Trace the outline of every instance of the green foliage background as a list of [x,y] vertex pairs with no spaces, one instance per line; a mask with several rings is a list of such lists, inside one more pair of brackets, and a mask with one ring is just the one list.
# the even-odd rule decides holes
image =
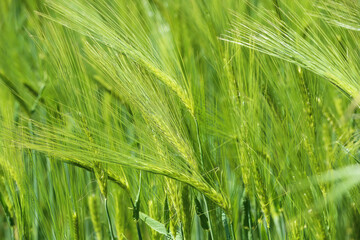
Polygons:
[[0,239],[275,239],[360,239],[359,105],[360,101],[360,2],[353,0],[292,1],[282,0],[245,1],[231,0],[71,0],[0,0]]

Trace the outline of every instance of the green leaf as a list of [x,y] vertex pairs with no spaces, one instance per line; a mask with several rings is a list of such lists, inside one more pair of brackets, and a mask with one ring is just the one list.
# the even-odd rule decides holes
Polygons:
[[166,195],[164,206],[164,217],[165,227],[168,233],[169,229],[169,224],[170,220],[169,213],[169,208],[167,196]]
[[200,219],[201,227],[205,230],[209,230],[209,228],[208,219],[203,210],[200,202],[196,197],[195,199],[195,208],[196,212]]
[[226,240],[230,240],[232,239],[231,235],[230,228],[227,217],[225,213],[222,213],[222,219],[224,227],[225,228]]
[[156,220],[145,214],[141,212],[140,211],[139,217],[140,215],[140,219],[146,223],[150,228],[157,232],[166,236],[171,239],[173,239],[172,235],[168,233],[168,232],[164,224]]

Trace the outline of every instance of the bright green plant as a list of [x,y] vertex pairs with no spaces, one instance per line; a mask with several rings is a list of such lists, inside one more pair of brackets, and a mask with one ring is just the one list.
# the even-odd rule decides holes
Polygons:
[[296,239],[358,239],[360,219],[359,114],[360,94],[360,2],[351,0],[296,1],[276,0],[257,1],[213,0],[204,1],[158,0],[99,0],[95,1],[73,0],[1,0],[0,8],[0,239]]

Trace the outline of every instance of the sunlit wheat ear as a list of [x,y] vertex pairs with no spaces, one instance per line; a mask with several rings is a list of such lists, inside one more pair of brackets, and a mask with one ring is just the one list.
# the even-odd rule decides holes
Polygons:
[[100,188],[100,190],[102,194],[106,199],[107,197],[107,188],[108,182],[107,184],[108,178],[106,171],[102,168],[105,166],[103,166],[99,163],[95,163],[94,168],[95,176],[97,181]]
[[342,1],[325,0],[327,1],[321,1],[315,4],[321,11],[319,12],[314,12],[314,15],[319,17],[323,19],[330,24],[340,27],[355,31],[360,31],[360,7],[356,2],[348,1],[340,2]]
[[188,109],[192,116],[194,116],[195,112],[194,105],[193,101],[185,91],[177,84],[175,80],[160,70],[155,68],[151,65],[146,62],[143,62],[146,67],[160,80],[172,90],[176,93],[183,103],[186,108]]
[[252,170],[254,177],[254,181],[255,185],[256,193],[258,197],[262,211],[264,214],[264,215],[266,222],[268,228],[270,228],[270,205],[269,198],[266,191],[266,187],[262,178],[261,180],[261,175],[259,167],[254,165],[254,162],[252,165]]
[[[171,158],[174,164],[168,165],[163,162],[154,151],[153,146],[149,146],[144,141],[144,146],[149,152],[139,153],[139,156],[132,155],[127,151],[134,151],[133,147],[123,143],[120,151],[113,151],[103,146],[92,143],[88,140],[86,136],[79,136],[62,128],[54,129],[40,123],[31,122],[38,127],[36,136],[31,135],[25,128],[19,136],[22,141],[15,140],[16,144],[27,148],[36,149],[42,152],[47,153],[60,158],[74,159],[86,165],[92,164],[99,161],[104,163],[117,164],[166,176],[188,184],[202,193],[226,211],[230,211],[230,206],[227,199],[224,194],[214,189],[209,183],[205,181],[200,172],[192,168],[177,158]],[[72,151],[70,150],[78,147],[82,148],[83,145],[88,147],[79,151]],[[98,153],[96,156],[90,148],[96,147]],[[104,137],[99,132],[98,139]],[[61,139],[60,143],[56,143],[55,139]],[[62,147],[67,146],[67,150]]]
[[[187,139],[183,137],[183,128],[178,119],[173,119],[172,113],[165,102],[170,100],[165,98],[158,93],[158,86],[150,81],[155,80],[150,76],[145,74],[123,57],[119,56],[112,51],[104,51],[100,46],[95,44],[93,45],[87,44],[87,49],[90,61],[107,76],[108,85],[112,87],[113,91],[125,99],[128,104],[139,110],[143,116],[161,136],[163,140],[167,140],[171,145],[179,151],[182,156],[192,167],[197,168],[197,164],[194,152]],[[113,64],[115,61],[116,65]]]
[[[102,4],[84,4],[79,1],[75,1],[70,4],[61,0],[57,0],[46,3],[59,14],[55,17],[39,13],[39,14],[93,39],[117,51],[121,54],[125,56],[130,60],[142,66],[152,74],[178,96],[193,117],[195,113],[193,100],[189,91],[181,85],[185,85],[185,79],[177,77],[173,73],[168,72],[162,59],[158,55],[153,53],[152,45],[149,38],[146,34],[145,26],[137,25],[136,33],[123,22],[133,13],[124,11],[120,14],[112,12],[113,15],[107,16],[104,12],[109,11],[110,5]],[[86,14],[80,9],[86,9]],[[171,60],[176,62],[176,58]],[[164,60],[169,62],[169,59]]]
[[[358,68],[354,63],[359,60],[354,59],[352,64],[344,60],[340,51],[334,45],[331,39],[332,35],[323,31],[320,26],[315,24],[307,29],[307,36],[306,40],[297,30],[291,28],[285,23],[279,20],[271,13],[266,11],[260,16],[261,22],[248,16],[242,15],[237,16],[237,20],[232,23],[232,28],[219,39],[234,43],[292,63],[296,64],[317,74],[327,79],[333,84],[353,97],[358,96],[359,86],[358,78],[359,74]],[[296,16],[293,14],[287,17],[296,24],[299,21]]]

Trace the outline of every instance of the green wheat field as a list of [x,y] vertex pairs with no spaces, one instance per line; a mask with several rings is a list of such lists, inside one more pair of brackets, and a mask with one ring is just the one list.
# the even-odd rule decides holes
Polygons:
[[342,240],[360,240],[360,0],[45,0],[0,0],[0,239],[12,240],[43,239],[151,240],[228,240],[327,239]]

